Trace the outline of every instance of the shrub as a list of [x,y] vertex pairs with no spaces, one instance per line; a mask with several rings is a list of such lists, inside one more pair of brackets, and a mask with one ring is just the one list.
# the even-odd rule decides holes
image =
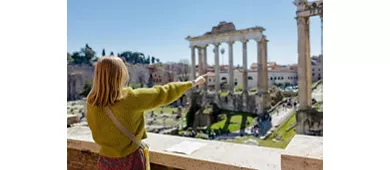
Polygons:
[[92,87],[92,85],[91,81],[85,81],[84,86],[81,92],[80,91],[80,96],[87,97],[87,96],[89,93]]
[[277,88],[271,88],[270,91],[271,104],[271,106],[273,102],[274,104],[272,105],[274,105],[280,101],[283,100],[284,97],[281,91]]
[[297,92],[293,92],[285,91],[281,93],[283,94],[282,95],[285,97],[294,97],[298,95],[298,93]]
[[218,121],[221,121],[227,119],[227,118],[226,114],[221,114],[219,115],[218,116]]

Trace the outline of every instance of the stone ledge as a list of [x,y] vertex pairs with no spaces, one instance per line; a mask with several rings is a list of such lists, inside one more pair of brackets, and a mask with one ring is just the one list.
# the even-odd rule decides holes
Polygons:
[[[160,165],[174,169],[195,169],[200,170],[204,169],[249,170],[257,169],[264,170],[322,170],[323,161],[322,154],[322,137],[318,137],[301,135],[296,135],[285,150],[272,148],[254,146],[248,145],[198,139],[148,133],[148,138],[144,141],[150,145],[150,156],[151,164],[155,166]],[[89,128],[85,126],[76,126],[68,129],[68,167],[81,167],[85,164],[90,168],[96,160],[89,160],[94,158],[99,149],[98,145],[94,143]],[[195,141],[208,144],[189,155],[185,155],[176,153],[166,152],[165,149],[183,141]]]
[[281,155],[281,170],[323,170],[323,137],[318,137],[302,135],[295,135],[295,136]]
[[[214,141],[210,141],[197,139],[155,134],[148,133],[148,138],[144,141],[150,145],[150,159],[152,164],[164,165],[171,168],[184,169],[204,169],[249,170],[257,169],[266,170],[280,170],[280,155],[283,150],[279,149],[269,148],[238,144]],[[88,152],[97,153],[100,147],[94,143],[88,127],[75,126],[77,127],[68,128],[68,149],[79,150],[82,152]],[[206,143],[207,145],[201,148],[190,155],[185,155],[163,151],[167,148],[185,140]]]
[[67,125],[69,126],[73,124],[78,123],[80,121],[80,117],[76,115],[69,115],[68,113],[67,118]]

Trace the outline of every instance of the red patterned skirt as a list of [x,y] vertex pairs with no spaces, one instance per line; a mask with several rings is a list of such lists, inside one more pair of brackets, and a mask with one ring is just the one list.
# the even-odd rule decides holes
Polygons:
[[146,162],[143,150],[140,148],[135,151],[127,156],[122,158],[112,158],[103,156],[99,156],[97,165],[97,169],[100,170],[145,170],[146,168],[145,164]]

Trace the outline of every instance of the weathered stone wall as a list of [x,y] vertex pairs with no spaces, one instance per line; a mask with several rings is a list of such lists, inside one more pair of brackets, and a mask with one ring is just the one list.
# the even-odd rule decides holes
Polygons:
[[[256,113],[258,108],[259,108],[260,102],[260,98],[258,95],[254,94],[250,94],[248,95],[246,104],[244,104],[243,96],[244,95],[239,93],[235,94],[231,94],[224,96],[220,96],[220,94],[216,94],[215,92],[208,92],[204,96],[202,91],[202,95],[197,95],[197,99],[196,100],[198,105],[203,106],[207,103],[216,103],[217,106],[222,109],[227,110],[235,111],[239,112]],[[192,93],[190,92],[186,94],[188,98],[191,99]]]
[[194,125],[196,127],[202,127],[211,125],[211,114],[205,114],[198,112],[195,114],[195,118]]
[[313,135],[318,136],[323,136],[323,112],[318,112],[318,111],[314,109],[309,109],[311,110],[302,110],[297,112],[296,116],[296,120],[297,124],[295,128],[297,134]]
[[245,112],[252,113],[256,113],[256,109],[259,107],[260,101],[260,97],[254,94],[249,94],[247,98],[246,105],[243,98],[243,94],[230,94],[226,96],[222,96],[215,94],[213,94],[212,97],[217,99],[215,101],[220,108],[223,109],[234,111]]
[[67,65],[67,99],[68,101],[80,99],[79,93],[83,88],[84,85],[86,81],[88,81],[92,82],[93,78],[94,70],[94,68],[90,66],[79,66]]

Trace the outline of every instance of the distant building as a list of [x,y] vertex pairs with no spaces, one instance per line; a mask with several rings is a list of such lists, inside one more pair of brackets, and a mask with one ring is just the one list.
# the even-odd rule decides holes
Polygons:
[[154,65],[149,65],[148,68],[150,71],[153,85],[159,85],[168,83],[173,81],[174,80],[170,78],[169,72],[165,70],[161,64],[156,64]]
[[[279,65],[275,62],[267,62],[268,72],[268,86],[271,87],[276,84],[285,84],[298,85],[298,64],[284,65]],[[322,54],[318,56],[314,56],[311,58],[312,66],[312,82],[315,82],[323,78],[323,59]],[[257,62],[250,65],[248,72],[248,89],[256,88],[257,84]],[[243,67],[234,66],[234,81],[235,85],[242,84],[243,80]],[[220,65],[220,75],[221,81],[220,79],[221,84],[226,84],[229,82],[228,71],[228,65]],[[207,82],[208,86],[213,87],[215,84],[215,76],[211,76],[207,78]],[[208,71],[213,73],[215,68],[212,64],[212,66],[208,66]],[[197,71],[196,75],[198,76],[198,68],[196,65],[196,71]]]
[[317,56],[313,56],[311,59],[312,71],[312,81],[315,82],[322,79],[323,77],[323,56],[321,55]]
[[[297,85],[298,79],[297,73],[295,71],[291,70],[269,70],[268,73],[268,86],[271,87],[276,83],[281,84],[286,84]],[[248,69],[248,89],[256,88],[257,86],[257,71],[255,70],[250,69],[249,71]],[[234,80],[235,86],[239,86],[243,81],[244,77],[241,69],[235,69],[234,72]],[[220,75],[221,81],[219,81],[223,84],[227,84],[229,81],[228,72],[226,71],[221,71]],[[215,76],[209,76],[207,79],[207,85],[210,86],[214,86],[215,84]]]

